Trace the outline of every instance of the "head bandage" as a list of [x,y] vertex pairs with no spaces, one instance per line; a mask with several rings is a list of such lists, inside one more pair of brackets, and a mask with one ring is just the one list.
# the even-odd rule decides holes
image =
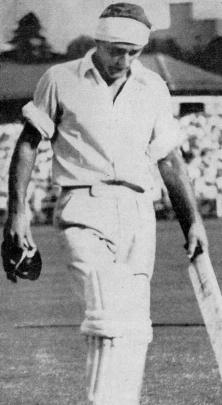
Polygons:
[[104,41],[113,42],[121,42],[133,44],[144,47],[147,44],[151,30],[151,25],[145,14],[145,13],[142,7],[133,4],[127,3],[119,3],[108,6],[104,11],[100,17],[98,25],[96,31],[95,35],[95,39]]

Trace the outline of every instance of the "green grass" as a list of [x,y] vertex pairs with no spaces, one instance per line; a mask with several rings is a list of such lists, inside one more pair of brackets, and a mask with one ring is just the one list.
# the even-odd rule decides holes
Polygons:
[[[9,283],[5,278],[3,270],[0,274],[0,313],[1,319],[0,340],[0,405],[85,405],[84,396],[84,360],[86,347],[76,326],[81,318],[81,308],[73,298],[69,276],[64,267],[64,253],[58,242],[55,231],[50,227],[35,227],[34,232],[35,238],[39,245],[44,261],[44,267],[40,280],[34,283],[21,281],[16,286]],[[158,222],[157,243],[157,259],[152,284],[152,303],[151,308],[154,325],[154,340],[149,349],[147,360],[141,405],[222,405],[221,385],[215,360],[199,311],[187,273],[188,262],[183,247],[183,239],[177,222]],[[221,246],[222,224],[221,220],[208,220],[206,224],[209,238],[211,256],[220,285],[222,288],[222,259]]]

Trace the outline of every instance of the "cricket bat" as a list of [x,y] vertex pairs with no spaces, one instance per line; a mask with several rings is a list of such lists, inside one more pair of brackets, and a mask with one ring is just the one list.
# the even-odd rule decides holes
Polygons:
[[194,257],[190,263],[188,271],[200,309],[210,340],[216,359],[219,368],[219,372],[222,380],[222,296],[211,261],[208,254],[206,252],[202,252]]

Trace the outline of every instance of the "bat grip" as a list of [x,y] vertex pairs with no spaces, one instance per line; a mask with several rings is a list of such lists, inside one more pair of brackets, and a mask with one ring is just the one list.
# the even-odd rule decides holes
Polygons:
[[[196,247],[193,255],[190,259],[191,262],[193,262],[197,257],[198,256],[203,253],[203,250],[199,243],[198,244]],[[186,242],[186,244],[185,247],[187,244]]]
[[[190,227],[186,222],[181,219],[179,219],[179,222],[185,238],[186,242],[184,246],[184,247],[187,251],[188,247],[188,235]],[[198,243],[196,247],[193,255],[191,259],[190,260],[192,263],[196,258],[197,256],[203,253],[203,250],[199,242]]]

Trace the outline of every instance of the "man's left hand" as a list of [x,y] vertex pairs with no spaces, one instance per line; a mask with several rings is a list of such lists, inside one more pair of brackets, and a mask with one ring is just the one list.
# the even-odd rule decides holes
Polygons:
[[208,241],[206,233],[204,226],[201,221],[200,222],[196,222],[192,224],[189,230],[187,240],[187,252],[189,259],[192,259],[195,253],[195,251],[197,247],[201,248],[202,251],[208,251]]

